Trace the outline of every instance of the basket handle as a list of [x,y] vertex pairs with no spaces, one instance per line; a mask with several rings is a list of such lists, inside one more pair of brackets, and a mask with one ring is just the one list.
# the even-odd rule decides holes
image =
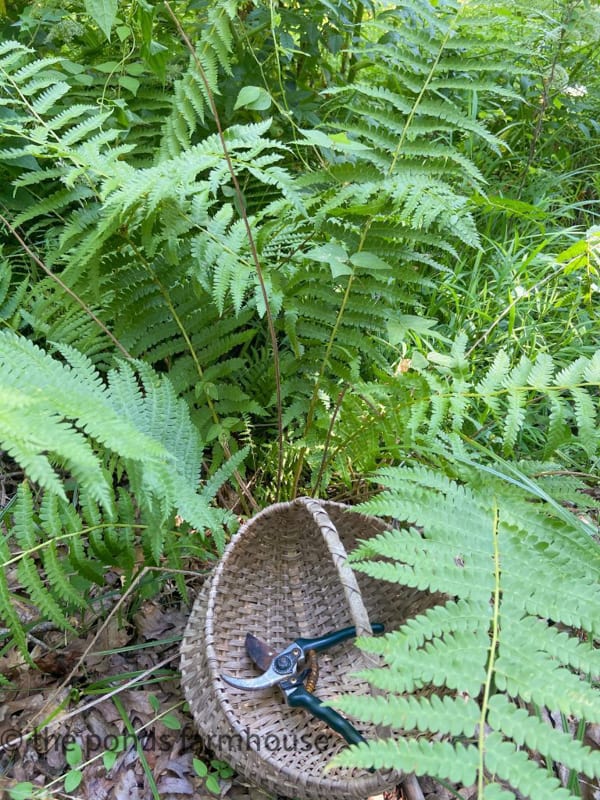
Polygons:
[[[368,613],[362,599],[362,595],[353,571],[347,563],[347,553],[340,539],[337,529],[319,501],[308,497],[297,498],[297,503],[302,503],[313,517],[319,528],[337,569],[353,622],[357,632],[357,636],[368,636],[373,635]],[[367,661],[372,661],[372,665],[378,663],[370,656]]]
[[[367,609],[364,604],[361,592],[354,573],[348,563],[346,550],[340,538],[336,527],[319,501],[308,497],[297,498],[297,503],[302,503],[313,517],[319,528],[338,572],[357,636],[372,636],[373,632]],[[371,654],[361,651],[361,657],[365,667],[370,668],[381,666],[379,660]],[[391,735],[391,728],[388,726],[376,725],[377,737],[388,739]],[[383,695],[382,691],[369,684],[369,689],[372,696]]]

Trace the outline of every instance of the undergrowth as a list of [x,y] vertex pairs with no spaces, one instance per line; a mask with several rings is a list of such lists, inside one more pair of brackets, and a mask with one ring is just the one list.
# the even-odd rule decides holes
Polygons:
[[[581,567],[596,545],[553,505],[532,504],[500,482],[484,486],[484,467],[498,457],[535,462],[537,473],[595,473],[599,455],[597,302],[600,268],[597,199],[598,123],[598,10],[576,0],[531,9],[517,0],[496,7],[484,2],[308,3],[278,6],[227,1],[158,4],[73,2],[12,7],[0,22],[0,117],[2,121],[0,215],[4,233],[0,255],[0,445],[25,476],[2,516],[2,561],[10,577],[0,577],[0,612],[8,621],[5,643],[30,658],[27,625],[12,608],[16,591],[43,617],[66,629],[109,565],[122,571],[125,586],[146,566],[182,567],[188,558],[215,559],[237,521],[221,499],[245,516],[268,503],[305,493],[354,497],[366,476],[381,468],[380,482],[397,482],[371,507],[423,526],[404,540],[447,557],[436,521],[403,506],[403,486],[433,505],[447,501],[471,527],[454,530],[458,555],[469,552],[475,572],[486,577],[479,589],[438,586],[455,597],[444,614],[476,601],[473,636],[481,669],[468,680],[470,718],[459,733],[473,737],[472,721],[496,720],[488,759],[480,739],[452,755],[462,779],[495,773],[493,758],[515,767],[513,786],[523,788],[531,767],[506,745],[513,693],[498,683],[497,661],[481,661],[490,644],[490,612],[511,621],[494,646],[509,648],[538,616],[539,664],[561,657],[546,649],[560,624],[593,631],[571,608],[569,592],[534,609],[515,576],[509,600],[502,557],[519,566],[522,583],[558,581],[560,541]],[[395,471],[399,464],[428,458],[442,436],[486,451],[466,490],[444,478],[455,469],[452,458],[437,462],[436,471]],[[560,688],[551,699],[529,693],[522,680],[514,698],[562,710]],[[422,658],[445,679],[446,661],[433,645]],[[593,652],[563,632],[569,652]],[[399,658],[401,636],[389,640],[389,658]],[[547,487],[564,501],[566,483]],[[503,796],[492,780],[484,797]],[[415,741],[414,757],[426,759],[426,751]],[[423,586],[434,579],[421,562]],[[564,750],[548,742],[549,759]],[[585,710],[565,702],[565,715]]]

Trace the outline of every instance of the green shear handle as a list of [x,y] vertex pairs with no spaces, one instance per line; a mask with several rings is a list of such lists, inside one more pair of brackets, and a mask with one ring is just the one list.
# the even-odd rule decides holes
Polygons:
[[350,722],[333,709],[322,705],[322,701],[317,697],[309,692],[302,684],[291,691],[286,693],[287,702],[289,706],[294,708],[299,707],[304,709],[327,724],[332,729],[338,733],[350,744],[358,744],[366,741],[362,735],[358,732]]

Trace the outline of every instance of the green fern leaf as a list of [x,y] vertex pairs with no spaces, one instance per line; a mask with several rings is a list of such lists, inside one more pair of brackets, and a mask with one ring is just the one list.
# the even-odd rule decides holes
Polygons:
[[28,651],[26,634],[21,620],[15,609],[14,601],[8,583],[8,572],[7,568],[14,560],[11,555],[3,529],[0,528],[0,607],[3,619],[9,630],[19,650],[24,656],[29,664],[33,663]]
[[419,764],[420,773],[467,785],[474,783],[478,765],[478,755],[476,747],[459,745],[453,746],[447,742],[431,742],[409,739],[398,739],[362,744],[344,750],[333,760],[332,764],[342,766],[358,766],[366,768],[384,769],[388,768],[410,772],[414,771],[414,765]]
[[490,698],[489,709],[489,724],[496,730],[500,730],[517,744],[545,754],[556,762],[583,773],[592,778],[600,776],[600,754],[576,741],[567,733],[553,728],[548,723],[530,715],[525,708],[520,708],[508,700],[505,695],[497,694]]
[[74,587],[70,580],[70,576],[65,570],[64,559],[59,556],[55,542],[51,541],[44,549],[42,553],[42,557],[45,573],[53,592],[62,602],[75,608],[86,609],[88,605],[81,592]]
[[422,698],[395,696],[358,697],[353,699],[349,705],[344,697],[325,703],[341,710],[358,715],[362,720],[369,721],[377,725],[390,726],[396,729],[426,731],[434,728],[442,733],[460,736],[473,737],[476,728],[480,721],[480,708],[471,698],[461,699],[432,695],[431,698]]
[[[376,480],[388,489],[359,508],[364,511],[414,521],[420,528],[387,531],[362,544],[351,558],[356,570],[406,586],[441,589],[459,599],[447,600],[382,637],[359,640],[359,646],[384,658],[384,667],[363,672],[362,676],[388,695],[384,697],[344,697],[334,705],[361,719],[453,736],[471,736],[484,718],[490,731],[480,740],[483,784],[491,774],[503,783],[493,784],[485,796],[502,797],[509,792],[503,784],[528,797],[572,797],[530,758],[530,750],[592,776],[600,770],[600,760],[569,733],[555,730],[523,708],[528,703],[588,722],[600,720],[600,694],[590,678],[600,671],[600,655],[592,645],[600,616],[600,557],[587,532],[561,508],[542,502],[538,488],[534,504],[524,489],[536,487],[531,479],[514,480],[518,470],[510,468],[511,483],[503,483],[499,470],[481,471],[470,467],[471,486],[463,487],[440,472],[419,467],[381,470]],[[342,763],[367,765],[369,748],[390,766],[403,764],[402,758],[394,762],[390,754],[400,742],[387,740],[369,745],[360,753],[345,750]],[[443,686],[469,698],[464,716],[458,698],[426,701],[420,693],[428,686]],[[415,752],[412,769],[448,778],[447,768]],[[546,359],[533,379],[541,390],[552,383],[552,365]],[[510,380],[518,383],[531,374],[531,364],[523,363]],[[587,630],[587,641],[581,641],[572,631]],[[483,685],[494,687],[487,705]],[[464,726],[447,711],[462,718]],[[530,464],[532,473],[541,465]]]
[[75,634],[76,632],[57,602],[41,579],[38,566],[30,556],[22,555],[19,560],[17,569],[19,581],[43,616],[56,624],[59,628]]
[[496,733],[492,733],[486,738],[485,747],[485,758],[486,766],[491,774],[507,781],[514,786],[518,786],[525,795],[533,800],[573,800],[573,795],[566,789],[561,786],[559,780],[555,777],[550,775],[547,770],[534,763],[523,750],[519,751],[513,743],[506,740]]

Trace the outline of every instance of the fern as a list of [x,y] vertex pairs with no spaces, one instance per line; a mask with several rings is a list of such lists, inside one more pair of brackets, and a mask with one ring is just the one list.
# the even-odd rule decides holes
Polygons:
[[[383,452],[386,459],[401,458],[418,443],[425,448],[441,434],[461,434],[514,457],[537,457],[541,460],[556,458],[559,453],[576,453],[578,459],[594,460],[598,452],[598,353],[578,358],[570,365],[559,370],[555,360],[545,353],[533,360],[523,356],[514,366],[508,353],[500,350],[487,370],[475,369],[476,360],[465,360],[466,338],[458,337],[448,354],[431,350],[426,360],[416,349],[405,371],[391,376],[386,368],[377,371],[377,380],[353,382],[345,394],[331,438],[330,452],[325,454],[329,467],[340,470],[351,453],[354,470],[358,473],[371,471],[381,465]],[[309,462],[314,470],[324,455],[316,452]],[[418,330],[421,323],[416,317],[407,330]]]
[[[327,87],[322,98],[324,125],[294,130],[292,143],[278,142],[269,121],[221,126],[244,198],[281,353],[280,375],[268,370],[256,388],[248,378],[265,344],[265,303],[237,197],[232,201],[229,169],[208,114],[207,91],[193,58],[170,97],[151,86],[155,104],[173,102],[153,164],[134,150],[142,125],[135,122],[125,132],[117,108],[138,115],[138,101],[97,109],[94,93],[77,88],[75,102],[68,106],[60,86],[75,83],[58,59],[40,66],[45,85],[30,85],[27,103],[13,95],[34,77],[33,54],[15,43],[8,48],[5,69],[6,100],[17,116],[4,154],[18,191],[37,195],[20,214],[23,225],[45,230],[47,259],[60,278],[94,310],[131,355],[170,373],[176,390],[186,399],[204,440],[212,444],[215,468],[224,458],[217,440],[224,435],[232,452],[239,448],[231,435],[249,431],[258,419],[271,430],[275,388],[279,383],[298,484],[306,457],[318,473],[324,432],[343,386],[367,383],[388,370],[399,342],[398,330],[419,289],[462,247],[479,248],[479,237],[466,197],[484,185],[482,172],[461,147],[467,137],[497,151],[503,145],[465,108],[471,80],[481,94],[510,96],[504,80],[494,82],[486,41],[459,3],[433,16],[427,3],[415,2],[410,24],[402,9],[374,7],[358,52],[351,54],[353,23],[336,13],[334,25],[347,26],[348,59],[361,58],[360,72]],[[247,65],[240,53],[238,3],[228,1],[204,6],[197,22],[196,54],[221,112],[225,113],[218,92],[222,77]],[[96,330],[75,307],[61,315],[61,302],[46,284],[35,287],[24,320],[41,342],[67,342],[102,366],[112,362]],[[435,376],[425,375],[437,408],[429,426],[432,436],[449,413],[455,429],[469,423],[468,384],[451,393]],[[416,436],[428,425],[426,404],[415,406],[410,426]],[[281,26],[303,32],[304,16],[282,9]],[[452,59],[466,48],[476,54],[458,68]],[[418,19],[431,26],[432,36],[422,34]],[[396,42],[392,49],[377,41],[382,37]]]
[[214,96],[219,93],[218,73],[220,68],[227,74],[232,74],[233,23],[237,15],[238,0],[219,0],[219,3],[205,4],[206,19],[201,22],[201,31],[196,41],[195,54],[203,69],[208,85],[199,76],[195,58],[190,58],[188,67],[183,76],[175,82],[172,109],[164,124],[161,150],[163,156],[175,156],[188,149],[192,143],[199,124],[206,125],[205,112],[211,109],[211,102],[208,94],[209,90]]
[[[228,515],[209,505],[213,497],[247,453],[242,450],[235,460],[213,476],[204,493],[199,485],[203,447],[184,402],[177,397],[168,379],[160,376],[145,364],[119,363],[104,379],[90,360],[66,344],[56,346],[61,357],[52,357],[31,342],[9,331],[0,332],[0,366],[4,381],[0,396],[0,444],[23,468],[28,478],[39,486],[41,499],[35,502],[27,483],[21,485],[14,506],[14,521],[7,526],[2,545],[3,564],[17,560],[19,582],[39,613],[63,628],[71,626],[64,609],[82,606],[81,592],[73,588],[72,577],[76,572],[88,581],[101,580],[102,566],[116,564],[131,577],[138,533],[149,561],[178,563],[184,550],[173,534],[175,514],[199,531],[195,537],[202,542],[205,533],[212,534],[219,548],[223,549]],[[7,619],[16,641],[23,650],[26,636],[16,616],[3,606],[9,598],[6,584],[1,584],[2,613]],[[72,473],[78,491],[65,488],[64,472]],[[10,556],[10,542],[19,546],[17,556]],[[113,487],[128,477],[127,489]]]
[[[600,719],[600,694],[592,681],[600,672],[600,656],[593,644],[598,635],[600,560],[597,547],[585,525],[571,515],[548,504],[534,504],[524,490],[472,470],[462,473],[470,479],[465,486],[422,467],[385,469],[375,478],[386,490],[361,507],[364,511],[411,521],[410,530],[390,530],[366,542],[351,556],[355,569],[395,583],[443,592],[450,598],[444,606],[433,608],[383,637],[361,641],[361,647],[384,657],[386,666],[363,673],[377,687],[389,693],[389,697],[342,697],[333,704],[354,716],[403,731],[402,737],[358,746],[337,757],[336,764],[393,767],[467,784],[477,781],[480,797],[494,797],[502,787],[503,797],[566,798],[573,796],[532,757],[533,752],[592,778],[600,776],[600,756],[571,735],[548,726],[539,716],[539,709],[558,710],[593,725]],[[453,738],[445,744],[406,739],[410,729]],[[421,692],[430,686],[435,693],[430,697]]]

